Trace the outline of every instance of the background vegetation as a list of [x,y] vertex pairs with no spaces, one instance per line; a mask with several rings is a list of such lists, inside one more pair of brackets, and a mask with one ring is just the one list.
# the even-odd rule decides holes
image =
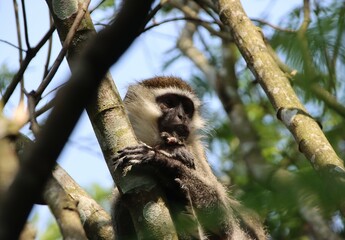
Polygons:
[[[285,14],[274,24],[270,22],[270,4],[260,17],[251,19],[263,36],[267,48],[278,67],[282,71],[307,111],[298,108],[298,113],[318,123],[338,157],[321,153],[327,148],[322,143],[323,137],[314,131],[312,126],[304,124],[302,128],[294,128],[300,123],[286,124],[285,112],[286,106],[280,107],[265,88],[260,74],[254,74],[249,70],[254,68],[255,60],[242,58],[243,49],[233,32],[218,15],[216,4],[208,1],[189,1],[171,0],[167,1],[155,1],[148,21],[142,32],[146,35],[154,34],[157,29],[164,31],[176,30],[176,35],[166,37],[172,48],[162,54],[161,74],[170,73],[183,76],[191,84],[206,103],[204,115],[209,121],[205,142],[209,145],[209,157],[218,176],[245,205],[257,211],[262,218],[272,239],[345,239],[344,218],[344,173],[343,162],[345,150],[345,80],[345,43],[345,1],[313,1],[305,0]],[[1,116],[0,134],[2,147],[12,143],[8,136],[16,135],[19,128],[34,141],[54,104],[54,93],[65,85],[63,77],[55,72],[67,51],[71,59],[84,45],[80,46],[78,41],[65,42],[59,58],[56,49],[50,47],[51,36],[55,30],[53,23],[47,34],[43,33],[31,36],[28,29],[36,27],[27,24],[25,4],[32,4],[23,0],[20,4],[13,0],[17,24],[18,40],[13,43],[1,38],[0,46],[6,44],[18,49],[19,70],[3,62],[0,69],[0,88],[4,111]],[[106,1],[92,3],[94,25],[98,31],[114,21],[112,13],[120,7],[119,1]],[[43,80],[26,78],[27,72],[36,70],[30,68],[30,63],[36,59],[36,54],[43,50],[48,52],[44,67]],[[108,211],[110,190],[95,185],[88,188],[93,198]],[[61,237],[53,219],[40,239],[53,239]],[[80,29],[90,31],[92,24],[84,19],[70,40],[86,36]],[[320,144],[313,153],[309,153],[310,137]],[[187,74],[176,71],[181,64],[192,66]],[[61,35],[68,39],[68,31],[62,32],[57,24],[61,40]],[[14,92],[9,90],[14,82],[19,83]],[[1,162],[8,153],[1,149]],[[19,99],[25,106],[27,114],[18,103]],[[149,41],[147,56],[153,51]],[[30,219],[34,226],[39,215]],[[10,180],[0,179],[5,187]],[[0,164],[0,171],[6,172],[7,168]],[[77,172],[83,172],[83,167],[80,163]],[[0,195],[6,193],[6,187],[0,190]],[[77,12],[69,24],[75,23]],[[40,39],[33,45],[31,38]],[[284,95],[285,100],[294,97],[290,95]],[[17,114],[9,116],[16,108]],[[111,175],[105,170],[102,175]],[[272,66],[262,66],[263,70]],[[78,144],[84,141],[78,138]],[[89,148],[87,143],[81,145]]]

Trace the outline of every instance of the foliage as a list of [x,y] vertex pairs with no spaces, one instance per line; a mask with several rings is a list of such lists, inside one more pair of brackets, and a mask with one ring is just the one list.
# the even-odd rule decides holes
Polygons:
[[101,2],[101,6],[100,4],[99,9],[104,10],[106,10],[108,8],[115,8],[116,5],[115,0],[104,0]]
[[[92,186],[88,187],[88,192],[94,200],[102,205],[109,213],[110,211],[110,200],[111,192],[110,190],[103,187],[98,184],[93,184]],[[53,218],[48,219],[49,222],[45,230],[40,238],[41,239],[43,240],[62,239],[59,228],[57,224]]]
[[45,232],[44,232],[40,238],[40,239],[45,240],[49,240],[54,239],[59,240],[57,239],[62,239],[62,237],[59,230],[58,226],[54,220],[52,219],[51,219],[47,227]]
[[[230,176],[230,183],[233,194],[240,198],[244,204],[258,211],[266,220],[266,224],[273,239],[312,239],[313,222],[309,222],[301,208],[301,198],[307,201],[310,208],[317,207],[325,220],[324,224],[335,231],[341,237],[345,237],[344,216],[338,212],[345,195],[339,194],[338,190],[342,188],[342,184],[336,185],[333,180],[324,182],[311,168],[308,162],[299,152],[296,143],[284,125],[277,121],[275,113],[265,95],[256,83],[248,70],[243,70],[243,63],[240,58],[236,63],[236,72],[238,87],[237,91],[244,104],[249,120],[258,137],[257,142],[264,160],[269,165],[277,169],[284,169],[295,174],[294,186],[288,185],[288,189],[274,190],[269,185],[263,186],[252,180],[243,161],[240,138],[229,127],[229,120],[220,109],[208,108],[208,115],[209,125],[214,127],[207,141],[211,152],[216,152],[219,159],[216,169],[220,176]],[[287,65],[281,68],[298,70],[297,75],[291,77],[292,84],[301,99],[315,118],[321,123],[327,137],[341,159],[345,158],[344,145],[344,118],[341,113],[331,109],[325,99],[316,94],[313,88],[315,84],[334,96],[340,105],[345,106],[344,83],[344,39],[344,17],[345,7],[342,1],[334,1],[326,3],[317,2],[311,6],[311,21],[304,36],[299,36],[298,29],[303,21],[303,6],[297,7],[281,19],[280,29],[276,29],[268,40],[281,58],[285,60]],[[210,102],[209,96],[216,97],[206,77],[198,75],[191,77],[192,84],[206,101]],[[219,56],[220,46],[204,54],[210,56]],[[217,59],[216,68],[223,68],[219,57],[214,58],[209,57],[209,63],[215,64],[213,59]],[[295,29],[296,31],[282,31],[281,29]],[[212,45],[212,39],[208,39],[207,45]],[[301,41],[306,41],[308,45],[303,45]]]
[[110,212],[110,204],[112,195],[112,191],[111,189],[107,189],[98,184],[94,183],[96,184],[92,184],[92,186],[88,187],[88,192],[96,202],[97,202],[109,212]]
[[[298,145],[284,125],[277,120],[275,111],[265,93],[247,67],[247,63],[241,58],[238,50],[227,46],[231,40],[208,32],[205,27],[200,25],[202,21],[194,21],[198,26],[191,38],[196,48],[207,61],[208,67],[216,72],[215,79],[223,79],[233,102],[230,109],[226,109],[218,99],[218,92],[212,87],[216,84],[209,73],[198,65],[189,71],[189,81],[199,96],[206,102],[203,114],[208,120],[205,140],[208,146],[210,159],[217,174],[229,187],[232,195],[240,199],[243,204],[259,213],[264,220],[272,239],[318,239],[318,224],[307,216],[311,213],[316,214],[328,230],[340,238],[345,238],[344,202],[343,177],[335,171],[331,177],[315,173],[307,159],[299,152]],[[277,27],[268,26],[265,22],[259,22],[268,43],[282,60],[277,62],[289,78],[294,89],[310,113],[310,117],[317,119],[320,123],[327,138],[341,159],[345,159],[345,117],[342,112],[345,105],[344,82],[345,54],[345,6],[343,1],[312,1],[309,11],[311,17],[306,16],[304,6],[298,6],[283,17]],[[177,39],[169,37],[173,46],[163,53],[162,71],[167,71],[186,60],[184,51],[178,48]],[[270,174],[264,183],[253,176],[251,167],[257,167],[251,159],[259,160],[261,164],[275,170],[283,170],[287,174],[273,178]],[[110,208],[110,190],[95,184],[87,188],[90,195],[108,211]],[[222,25],[217,26],[218,16],[208,8],[202,8],[191,6],[200,19],[211,19],[211,28],[222,31],[221,33],[230,35],[227,28]],[[181,8],[168,4],[164,4],[152,22],[183,16],[188,17]],[[15,75],[4,63],[0,68],[0,90],[1,94]],[[246,119],[240,119],[245,128],[250,130],[252,139],[236,129],[241,124],[235,123],[238,105],[243,107]],[[57,225],[52,220],[41,239],[61,239]],[[105,0],[99,5],[100,13],[116,7],[115,0]],[[244,149],[252,143],[258,151],[250,155]],[[309,24],[305,32],[301,27],[305,19]],[[177,32],[182,32],[183,25],[176,24]],[[335,102],[331,103],[320,91]],[[103,19],[107,24],[110,19]],[[187,3],[182,7],[190,7]],[[149,35],[151,30],[144,33]],[[188,57],[194,64],[192,57]]]
[[2,64],[0,67],[0,91],[6,87],[12,78],[14,74],[15,73],[9,70],[7,65],[6,64]]

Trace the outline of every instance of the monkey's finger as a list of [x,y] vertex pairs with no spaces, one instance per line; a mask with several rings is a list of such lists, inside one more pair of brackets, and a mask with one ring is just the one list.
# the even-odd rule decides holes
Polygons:
[[113,162],[114,172],[119,166],[120,165],[122,164],[122,159],[119,159],[115,162]]
[[118,168],[125,169],[133,165],[138,163],[139,162],[141,161],[137,159],[139,158],[137,158],[131,159],[131,158],[127,156],[124,156],[120,158],[114,163],[114,170],[117,170]]
[[134,151],[138,149],[145,149],[152,150],[153,148],[142,142],[141,141],[138,145],[132,146],[127,147],[118,151],[118,153],[121,153],[125,151]]
[[119,153],[117,154],[121,155],[136,154],[141,154],[139,153],[143,154],[148,152],[150,150],[148,149],[144,146],[138,146],[136,147],[126,148],[117,152]]
[[134,160],[130,160],[129,163],[128,161],[129,165],[134,165],[139,164],[143,161],[136,159],[132,159]]
[[118,156],[116,161],[114,161],[114,164],[113,162],[115,169],[120,166],[122,165],[122,167],[126,164],[133,159],[133,157],[126,155],[122,156]]

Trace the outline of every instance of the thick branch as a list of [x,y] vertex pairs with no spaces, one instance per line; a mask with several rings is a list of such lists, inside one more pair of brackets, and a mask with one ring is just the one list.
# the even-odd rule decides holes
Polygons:
[[136,37],[148,12],[151,5],[151,1],[142,1],[138,2],[133,0],[131,1],[125,1],[122,11],[118,14],[117,20],[108,28],[99,33],[95,39],[92,46],[88,48],[83,57],[80,61],[78,70],[74,72],[68,84],[62,93],[60,90],[57,96],[57,103],[38,137],[36,142],[32,146],[25,157],[17,175],[0,205],[0,239],[17,239],[31,210],[36,197],[41,194],[55,164],[56,160],[90,98],[94,93],[107,70],[122,54],[126,50]]
[[74,20],[72,25],[68,32],[66,38],[63,43],[63,46],[57,57],[57,58],[49,72],[40,85],[36,91],[36,98],[40,98],[43,92],[49,84],[53,77],[57,71],[66,53],[79,26],[88,8],[90,1],[91,0],[86,0],[82,5],[78,11],[77,15]]
[[[122,102],[113,80],[109,74],[106,74],[97,90],[96,96],[87,107],[87,111],[111,174],[116,181],[118,188],[123,192],[129,191],[135,189],[126,199],[135,204],[129,204],[131,213],[134,222],[138,222],[136,230],[139,236],[148,233],[150,239],[160,239],[168,235],[176,236],[168,208],[167,208],[162,199],[163,194],[151,177],[138,173],[135,175],[129,174],[125,177],[119,176],[114,173],[112,158],[114,157],[118,150],[130,145],[133,145],[137,143],[134,133],[131,127],[123,106]],[[88,12],[87,12],[68,49],[68,61],[73,73],[78,66],[75,62],[91,36],[96,35],[92,21]],[[74,17],[66,18],[60,18],[57,13],[59,9],[53,9],[51,5],[51,1],[47,1],[52,13],[61,41],[65,40],[67,33],[71,27]],[[157,201],[161,203],[157,205],[160,209],[161,213],[157,218],[147,219],[143,218],[144,209],[147,209],[147,203],[152,203]],[[139,223],[139,219],[145,219]]]
[[[67,173],[64,169],[63,170],[58,164],[53,171],[53,177],[45,188],[45,191],[43,195],[45,202],[49,205],[58,221],[62,219],[62,222],[58,222],[60,226],[62,234],[66,237],[70,231],[77,229],[74,225],[72,229],[67,230],[63,228],[69,228],[63,220],[73,216],[75,222],[76,221],[74,212],[78,211],[78,220],[81,221],[88,239],[102,240],[111,239],[114,237],[109,214],[74,181]],[[16,139],[16,151],[20,159],[23,158],[25,154],[24,149],[28,149],[28,146],[33,143],[30,139],[21,134]],[[76,204],[76,208],[72,205],[71,208],[64,208],[64,206],[75,203]],[[64,203],[60,203],[58,199],[64,199]],[[55,198],[54,194],[58,195],[60,198]],[[59,193],[53,190],[62,191],[64,192]],[[80,233],[79,229],[76,234]],[[80,239],[79,237],[74,239]]]
[[255,76],[265,91],[275,109],[278,113],[279,117],[291,132],[299,146],[300,151],[304,154],[316,170],[323,170],[340,172],[342,175],[345,172],[343,162],[337,155],[324,135],[316,121],[309,115],[304,107],[300,102],[290,84],[286,76],[271,56],[265,45],[261,31],[253,25],[243,10],[240,1],[236,0],[220,0],[215,2],[218,8],[221,19],[223,23],[230,27],[235,42],[242,54],[248,64],[248,66]]
[[45,201],[51,203],[49,206],[55,217],[59,226],[63,239],[74,239],[87,240],[87,238],[81,222],[77,208],[78,202],[73,200],[70,196],[66,194],[57,181],[53,177],[48,183],[46,187],[46,191],[44,193],[44,197]]
[[[92,198],[65,172],[66,171],[57,165],[53,172],[53,176],[59,186],[55,186],[61,188],[66,196],[64,198],[71,202],[73,201],[77,203],[76,208],[78,212],[84,228],[88,239],[100,240],[113,239],[114,235],[109,214]],[[46,191],[51,191],[47,189]]]

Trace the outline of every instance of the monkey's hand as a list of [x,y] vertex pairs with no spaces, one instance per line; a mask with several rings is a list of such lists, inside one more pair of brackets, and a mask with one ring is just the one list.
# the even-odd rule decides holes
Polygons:
[[136,165],[140,164],[144,162],[149,162],[153,159],[154,159],[156,154],[156,150],[149,146],[143,143],[140,143],[139,145],[127,147],[117,152],[117,154],[113,160],[114,167],[114,171],[115,170],[119,168],[123,170],[123,175],[126,175],[128,171],[130,171],[133,166]]
[[142,165],[146,165],[154,167],[158,167],[160,169],[169,169],[170,171],[177,172],[181,167],[185,167],[194,169],[194,158],[187,150],[184,146],[174,148],[166,151],[162,149],[157,148],[153,148],[143,143],[135,146],[128,147],[120,150],[113,160],[114,166],[114,170],[118,169],[118,168],[122,169],[124,175],[131,170],[133,166]]
[[181,147],[176,147],[170,152],[172,153],[167,153],[167,152],[163,150],[160,152],[165,152],[167,156],[168,156],[179,161],[189,168],[194,169],[195,169],[194,159],[193,155],[189,152],[187,150],[184,146],[179,146]]

